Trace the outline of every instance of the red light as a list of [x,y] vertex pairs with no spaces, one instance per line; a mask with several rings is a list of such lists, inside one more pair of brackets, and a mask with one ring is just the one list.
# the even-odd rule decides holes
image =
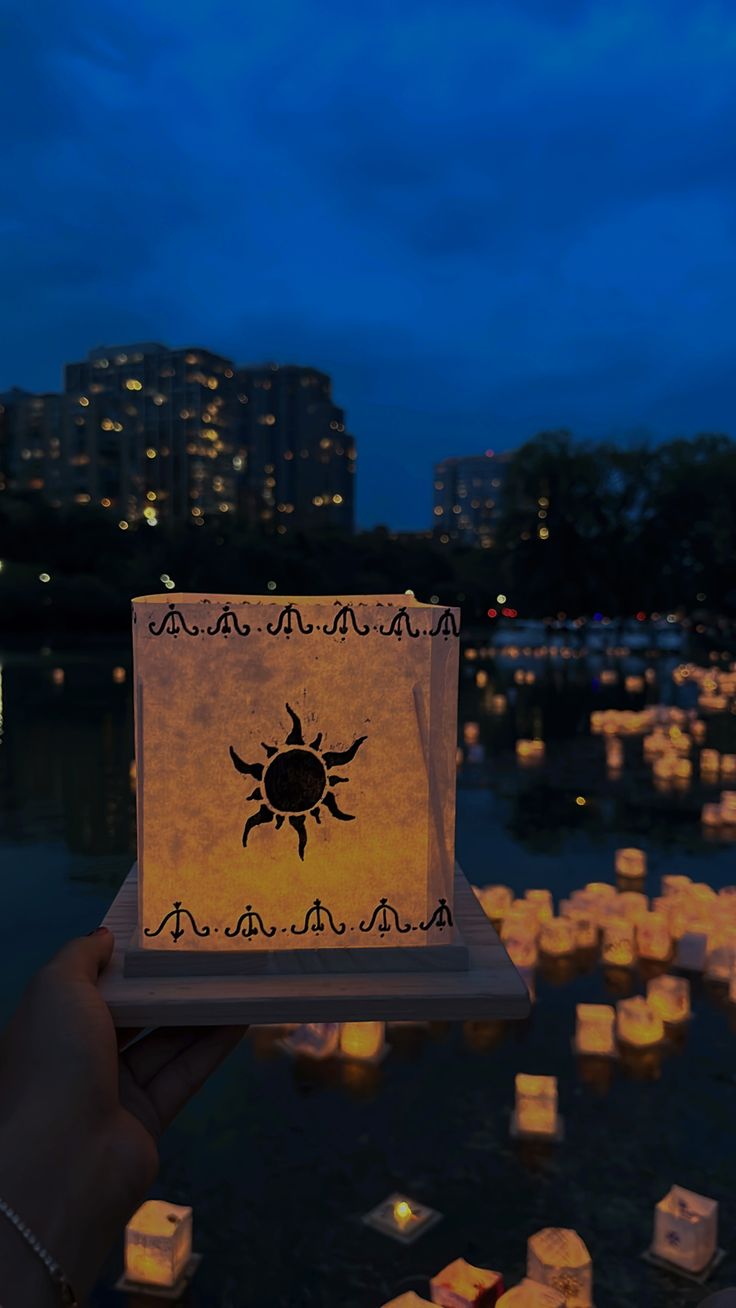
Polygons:
[[514,611],[511,608],[505,607],[502,610],[502,615],[506,617],[511,617]]
[[514,618],[518,616],[518,611],[514,609],[509,609],[508,612],[508,616],[512,618]]
[[636,618],[639,622],[646,620],[646,614],[643,610],[636,613]]
[[494,608],[489,608],[486,615],[490,618],[495,618],[497,615],[497,610]]
[[489,449],[485,451],[485,456],[490,458],[494,457],[495,452],[493,449]]

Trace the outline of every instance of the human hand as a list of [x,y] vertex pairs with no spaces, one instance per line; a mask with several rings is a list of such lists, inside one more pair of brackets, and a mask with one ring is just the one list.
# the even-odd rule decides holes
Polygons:
[[[116,1032],[108,1009],[97,988],[97,979],[113,954],[113,933],[100,927],[89,936],[72,940],[34,977],[0,1041],[0,1194],[59,1263],[79,1298],[87,1293],[112,1243],[145,1196],[158,1170],[157,1137],[241,1039],[245,1028],[163,1028],[141,1036],[138,1031]],[[5,1308],[58,1303],[44,1268],[0,1213],[0,1300]]]

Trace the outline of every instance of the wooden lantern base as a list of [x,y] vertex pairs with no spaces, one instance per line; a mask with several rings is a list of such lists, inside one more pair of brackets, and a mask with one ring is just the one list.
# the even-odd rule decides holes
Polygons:
[[[117,1026],[129,1027],[168,1025],[271,1024],[333,1021],[404,1020],[524,1019],[531,1009],[528,992],[461,871],[456,870],[454,906],[455,938],[442,946],[289,951],[277,959],[269,950],[262,955],[196,954],[173,956],[171,952],[147,951],[130,944],[137,936],[137,870],[132,868],[102,923],[117,937],[114,955],[99,984]],[[187,970],[181,974],[182,956]]]
[[682,1267],[656,1254],[650,1247],[641,1254],[642,1260],[653,1266],[683,1279],[699,1285],[705,1284],[713,1273],[720,1265],[726,1257],[726,1250],[718,1248],[712,1258],[700,1272],[696,1273]]

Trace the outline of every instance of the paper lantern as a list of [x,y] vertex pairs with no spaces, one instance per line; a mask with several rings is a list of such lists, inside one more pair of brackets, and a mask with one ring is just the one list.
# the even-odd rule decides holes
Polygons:
[[576,929],[574,921],[564,917],[554,917],[541,923],[539,939],[539,948],[541,952],[551,956],[564,956],[574,953],[577,947]]
[[636,922],[636,931],[637,947],[639,956],[644,959],[661,961],[669,958],[672,950],[672,938],[668,920],[664,913],[650,912]]
[[648,898],[641,893],[632,891],[625,891],[620,894],[616,903],[616,915],[623,917],[635,924],[645,919],[648,913]]
[[523,1074],[517,1074],[515,1078],[515,1110],[512,1121],[512,1133],[521,1136],[528,1136],[555,1139],[559,1133],[557,1082],[557,1077]]
[[723,780],[729,779],[730,780],[736,779],[736,754],[722,754],[720,760],[720,772]]
[[500,885],[478,888],[478,899],[487,917],[493,922],[503,921],[514,902],[514,893],[509,887]]
[[412,1291],[408,1291],[389,1301],[382,1306],[382,1308],[426,1308],[431,1308],[429,1301],[421,1297]]
[[572,906],[565,916],[570,918],[575,928],[575,938],[576,948],[580,950],[587,950],[596,948],[598,944],[599,932],[597,923],[592,915],[588,911]]
[[616,1015],[612,1006],[600,1004],[577,1004],[576,1009],[576,1021],[575,1048],[577,1053],[583,1055],[596,1055],[604,1057],[610,1057],[616,1054],[616,1044],[614,1030]]
[[497,1308],[565,1308],[565,1301],[563,1296],[555,1290],[525,1278],[522,1282],[505,1293],[498,1301]]
[[718,1205],[716,1201],[675,1185],[655,1207],[654,1230],[652,1253],[688,1271],[696,1274],[702,1271],[715,1256],[717,1245],[718,1221]]
[[512,962],[519,968],[527,968],[536,966],[538,957],[537,938],[538,928],[529,924],[527,920],[521,919],[510,913],[506,918],[501,928],[500,937]]
[[720,804],[710,802],[703,805],[701,811],[701,822],[703,826],[710,828],[720,827],[722,823],[721,810]]
[[540,923],[551,918],[554,912],[554,904],[552,895],[550,890],[546,889],[526,889],[524,899],[526,903],[532,905],[536,913]]
[[431,1302],[445,1308],[493,1308],[503,1291],[503,1279],[499,1272],[473,1266],[459,1257],[435,1275],[430,1281]]
[[138,804],[140,947],[142,951],[252,952],[409,946],[416,950],[452,936],[455,718],[459,611],[422,604],[410,597],[293,598],[168,594],[133,600]]
[[645,851],[637,848],[622,848],[615,851],[615,870],[617,875],[624,878],[640,879],[645,876],[647,864]]
[[478,723],[474,721],[466,721],[463,726],[463,735],[464,743],[469,746],[477,744],[480,738],[480,728]]
[[602,961],[609,966],[628,967],[632,966],[636,958],[635,939],[635,924],[622,917],[617,917],[608,920],[604,925],[602,947]]
[[691,878],[685,875],[668,875],[664,874],[661,879],[662,893],[664,897],[669,898],[678,894],[685,890],[691,883]]
[[733,927],[727,926],[713,930],[707,937],[706,956],[703,970],[709,980],[729,983],[733,963],[736,958],[736,944]]
[[364,1223],[403,1244],[411,1244],[441,1219],[441,1213],[400,1193],[394,1193],[361,1218]]
[[491,702],[491,707],[494,714],[503,714],[507,708],[507,697],[503,694],[493,694]]
[[705,776],[711,773],[711,779],[717,778],[720,771],[721,756],[718,750],[711,748],[703,748],[700,752],[700,767],[701,775]]
[[690,1016],[690,985],[688,979],[667,975],[662,975],[649,980],[647,987],[647,1003],[665,1023],[674,1024],[687,1020]]
[[516,756],[520,764],[529,766],[543,762],[545,754],[545,746],[542,740],[521,739],[516,740]]
[[158,1200],[147,1200],[135,1213],[125,1228],[125,1279],[142,1286],[174,1287],[184,1274],[192,1254],[192,1209]]
[[340,1052],[344,1057],[361,1061],[378,1062],[386,1051],[385,1038],[385,1023],[380,1021],[373,1022],[347,1022],[342,1024],[340,1034]]
[[592,1262],[585,1243],[574,1230],[562,1228],[545,1228],[529,1238],[527,1246],[527,1277],[562,1294],[566,1308],[592,1308]]
[[638,1048],[650,1047],[659,1044],[664,1036],[664,1026],[660,1016],[641,995],[617,1001],[617,1034],[620,1041]]

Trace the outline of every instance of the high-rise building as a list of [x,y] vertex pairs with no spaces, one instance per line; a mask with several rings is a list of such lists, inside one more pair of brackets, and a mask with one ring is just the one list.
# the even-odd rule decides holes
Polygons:
[[236,369],[236,394],[240,410],[239,431],[241,443],[248,451],[248,470],[245,482],[246,512],[250,520],[282,534],[295,529],[331,526],[352,532],[354,520],[354,484],[356,453],[354,438],[346,432],[344,411],[332,402],[330,377],[314,368],[273,364]]
[[238,475],[245,467],[245,452],[237,446],[234,430],[234,367],[230,360],[198,347],[171,350],[158,342],[93,349],[84,362],[69,364],[65,370],[65,391],[73,413],[70,455],[86,462],[90,500],[117,514],[121,522],[135,523],[143,518],[153,526],[160,522],[203,521],[236,511]]
[[501,506],[505,476],[512,454],[488,451],[481,455],[449,458],[436,465],[434,471],[434,535],[443,543],[461,543],[490,549],[494,541],[496,524]]
[[57,507],[89,504],[110,512],[123,528],[138,523],[202,523],[230,515],[246,525],[284,534],[289,530],[330,526],[350,532],[354,525],[355,440],[345,431],[345,412],[333,403],[329,376],[310,367],[271,364],[237,368],[229,359],[195,346],[174,350],[155,342],[94,348],[84,361],[66,365],[64,394],[37,395],[16,389],[0,396],[0,490],[37,495]]

